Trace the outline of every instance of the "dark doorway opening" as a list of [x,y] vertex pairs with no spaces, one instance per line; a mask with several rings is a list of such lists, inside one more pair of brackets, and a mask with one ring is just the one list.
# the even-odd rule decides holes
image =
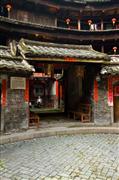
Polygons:
[[119,84],[117,85],[115,85],[114,88],[114,122],[116,122],[114,123],[119,122]]
[[[85,64],[67,63],[53,63],[53,64],[37,62],[33,62],[32,66],[33,65],[36,71],[35,72],[31,78],[29,84],[30,106],[30,113],[32,114],[34,113],[41,117],[41,120],[46,118],[51,119],[56,119],[53,117],[57,117],[61,120],[62,119],[67,119],[67,121],[71,121],[69,120],[80,122],[82,117],[88,118],[87,122],[90,122],[91,118],[91,110],[89,111],[86,107],[88,106],[91,108],[91,95],[93,83],[94,73],[93,69],[90,65],[86,66]],[[77,112],[79,113],[76,118],[69,116],[69,111]],[[37,100],[39,96],[40,96],[42,104],[40,105],[37,104]],[[81,106],[85,106],[85,107],[85,108],[81,108]]]

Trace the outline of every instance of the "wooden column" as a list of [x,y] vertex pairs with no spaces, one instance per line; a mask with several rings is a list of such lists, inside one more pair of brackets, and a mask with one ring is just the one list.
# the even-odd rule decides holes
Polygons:
[[104,45],[101,45],[101,52],[104,53]]
[[55,27],[57,27],[57,18],[55,18]]

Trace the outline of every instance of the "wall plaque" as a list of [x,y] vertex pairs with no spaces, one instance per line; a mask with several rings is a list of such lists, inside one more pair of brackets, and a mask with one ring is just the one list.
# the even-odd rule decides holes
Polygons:
[[13,89],[26,89],[26,78],[18,77],[11,77],[10,80],[10,88]]

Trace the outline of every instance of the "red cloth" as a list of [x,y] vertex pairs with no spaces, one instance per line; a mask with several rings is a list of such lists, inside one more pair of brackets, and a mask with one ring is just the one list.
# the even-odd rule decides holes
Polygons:
[[98,83],[95,79],[94,82],[94,102],[96,102],[97,104],[98,100]]

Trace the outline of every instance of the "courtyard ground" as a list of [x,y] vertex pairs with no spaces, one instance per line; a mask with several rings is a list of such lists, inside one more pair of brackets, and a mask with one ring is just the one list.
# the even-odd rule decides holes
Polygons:
[[80,134],[76,135],[70,135],[58,136],[44,137],[30,140],[26,140],[14,143],[9,144],[5,144],[0,146],[1,150],[0,173],[1,180],[43,180],[41,179],[48,180],[52,179],[55,180],[61,179],[62,180],[119,180],[119,134]]

